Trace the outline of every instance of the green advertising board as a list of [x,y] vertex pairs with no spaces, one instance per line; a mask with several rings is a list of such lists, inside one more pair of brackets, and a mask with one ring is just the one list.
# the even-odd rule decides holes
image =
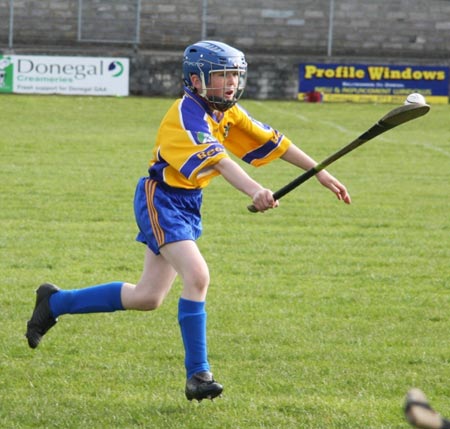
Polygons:
[[0,93],[13,93],[13,63],[11,57],[5,56],[0,55]]

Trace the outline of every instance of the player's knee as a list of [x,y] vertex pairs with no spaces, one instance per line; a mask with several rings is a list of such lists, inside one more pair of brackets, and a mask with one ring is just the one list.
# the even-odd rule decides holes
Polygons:
[[163,297],[149,296],[147,296],[141,300],[140,306],[142,311],[151,311],[156,309],[160,307],[164,299]]
[[166,295],[163,290],[152,288],[150,284],[139,283],[138,285],[124,284],[122,291],[122,305],[127,309],[146,311],[156,310],[162,303]]
[[205,293],[209,285],[210,279],[208,270],[198,270],[186,278],[185,279],[185,285],[194,290],[200,293]]
[[134,308],[143,311],[151,311],[156,309],[161,306],[165,298],[165,294],[160,293],[156,293],[151,290],[145,290],[144,293],[141,289],[140,293],[136,294],[134,302],[135,302]]

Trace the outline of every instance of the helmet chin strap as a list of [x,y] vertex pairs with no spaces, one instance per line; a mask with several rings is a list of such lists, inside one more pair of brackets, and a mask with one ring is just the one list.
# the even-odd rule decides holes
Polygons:
[[211,96],[206,98],[208,102],[208,103],[213,110],[217,110],[223,112],[224,112],[233,106],[236,102],[236,100],[226,100],[220,97],[215,96]]
[[202,87],[202,89],[199,95],[203,97],[203,98],[207,98],[207,90],[204,75],[203,71],[202,73],[201,71],[200,76]]

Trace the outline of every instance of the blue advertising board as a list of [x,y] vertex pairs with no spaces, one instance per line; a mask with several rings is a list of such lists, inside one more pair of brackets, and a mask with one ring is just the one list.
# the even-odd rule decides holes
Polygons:
[[304,63],[299,65],[299,79],[298,98],[302,100],[307,99],[309,94],[319,93],[324,101],[384,102],[389,103],[402,103],[408,94],[416,92],[422,94],[426,99],[428,103],[448,103],[449,89],[449,67],[433,66],[385,65]]

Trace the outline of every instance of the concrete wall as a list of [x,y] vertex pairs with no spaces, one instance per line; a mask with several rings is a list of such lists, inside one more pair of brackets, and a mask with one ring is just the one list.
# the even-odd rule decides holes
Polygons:
[[[137,0],[83,0],[81,10],[79,0],[14,0],[14,30],[10,34],[8,1],[0,0],[0,52],[31,54],[127,56],[131,58],[131,91],[136,94],[176,96],[181,92],[181,58],[184,47],[203,37],[222,40],[245,51],[250,68],[246,96],[253,98],[295,98],[297,91],[297,65],[303,61],[338,62],[355,62],[450,65],[450,0],[335,0],[333,14],[330,8],[331,0],[208,0],[206,10],[202,9],[203,0],[175,0],[169,3],[158,0],[141,0],[139,11]],[[330,28],[330,16],[332,19],[332,44],[329,44]]]

